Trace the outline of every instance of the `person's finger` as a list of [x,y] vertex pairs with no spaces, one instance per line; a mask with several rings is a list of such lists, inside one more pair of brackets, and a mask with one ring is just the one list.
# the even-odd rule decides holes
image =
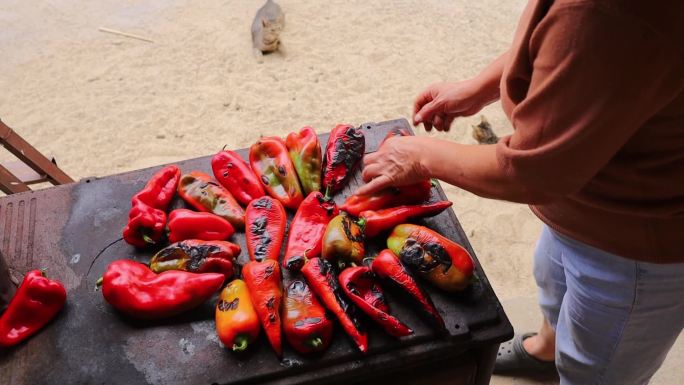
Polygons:
[[422,107],[414,116],[414,120],[417,124],[422,123],[428,122],[432,123],[433,118],[437,111],[439,107],[439,102],[433,99],[432,101],[422,106]]
[[427,122],[423,122],[423,125],[426,131],[430,132],[432,130],[432,126],[431,124]]
[[445,131],[449,131],[452,124],[456,117],[457,116],[448,116],[444,124],[445,128]]
[[435,128],[439,131],[443,131],[444,130],[443,128],[444,120],[443,115],[439,114],[436,114],[433,118],[433,124]]
[[356,192],[357,195],[371,195],[376,192],[384,189],[391,186],[392,182],[391,178],[385,175],[381,175],[367,183],[358,188]]
[[366,154],[363,158],[363,163],[364,167],[365,167],[374,163],[378,163],[377,162],[379,158],[379,154],[378,156],[379,151],[377,151],[372,153]]
[[414,102],[413,109],[413,114],[414,120],[413,122],[414,126],[421,123],[415,119],[416,114],[420,111],[423,106],[431,101],[432,101],[432,94],[429,87],[421,92],[418,96]]
[[381,175],[383,169],[383,165],[379,163],[373,163],[375,164],[368,165],[363,168],[362,173],[362,178],[364,182],[368,182],[374,178],[379,176],[380,175]]

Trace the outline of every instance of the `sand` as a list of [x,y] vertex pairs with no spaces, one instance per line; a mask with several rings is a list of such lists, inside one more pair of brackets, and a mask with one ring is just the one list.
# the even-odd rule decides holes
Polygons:
[[[75,0],[39,1],[4,0],[0,6],[0,53],[0,117],[44,153],[56,156],[59,165],[74,178],[106,175],[213,153],[225,145],[229,148],[247,147],[261,135],[284,135],[307,124],[322,132],[341,122],[358,123],[410,117],[413,98],[430,82],[465,79],[472,76],[508,46],[524,4],[524,0],[442,1],[309,1],[279,0],[286,14],[286,27],[282,34],[283,52],[267,56],[261,65],[252,57],[249,27],[260,1],[113,1],[83,2]],[[541,225],[526,206],[484,199],[448,185],[447,193],[497,294],[505,305],[524,299],[531,306],[511,307],[510,311],[533,317],[536,291],[531,275],[532,253]],[[478,116],[456,120],[450,132],[427,134],[419,129],[418,133],[471,144],[470,126],[480,121]],[[483,111],[500,137],[512,131],[497,102]],[[151,38],[151,43],[99,32],[98,27],[113,28]],[[504,384],[510,381],[496,377],[492,383]]]

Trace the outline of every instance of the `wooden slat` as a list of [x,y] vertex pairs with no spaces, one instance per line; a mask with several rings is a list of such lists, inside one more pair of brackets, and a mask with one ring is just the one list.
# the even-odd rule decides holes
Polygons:
[[43,173],[47,175],[48,180],[55,184],[61,184],[72,183],[75,181],[65,173],[47,158],[17,134],[9,127],[0,120],[0,143],[9,151],[39,174]]
[[29,187],[19,179],[11,173],[8,169],[1,165],[0,166],[0,190],[7,194],[12,194],[21,192],[30,191]]
[[48,181],[47,175],[38,173],[24,163],[20,161],[13,161],[2,164],[6,169],[24,183],[28,185],[45,182]]

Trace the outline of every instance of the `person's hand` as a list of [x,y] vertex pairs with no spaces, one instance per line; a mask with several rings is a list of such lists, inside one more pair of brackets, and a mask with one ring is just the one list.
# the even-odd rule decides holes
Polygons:
[[388,138],[376,152],[364,156],[364,168],[361,176],[366,183],[357,190],[355,194],[364,195],[369,195],[386,188],[393,186],[402,186],[416,183],[431,177],[430,173],[422,158],[425,151],[429,151],[423,144],[423,138],[408,136]]
[[414,108],[413,123],[415,127],[422,122],[427,131],[431,130],[433,126],[439,131],[448,131],[453,121],[457,117],[473,115],[481,110],[486,105],[491,102],[490,98],[485,97],[484,93],[476,79],[464,81],[453,83],[436,83],[429,86],[417,97],[414,103]]

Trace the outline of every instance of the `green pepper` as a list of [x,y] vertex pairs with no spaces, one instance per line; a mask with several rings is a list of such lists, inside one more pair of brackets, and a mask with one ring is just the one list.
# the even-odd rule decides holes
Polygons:
[[321,185],[322,152],[319,140],[313,128],[306,126],[297,133],[293,132],[286,137],[286,145],[291,159],[293,163],[305,196],[314,191],[320,191]]

